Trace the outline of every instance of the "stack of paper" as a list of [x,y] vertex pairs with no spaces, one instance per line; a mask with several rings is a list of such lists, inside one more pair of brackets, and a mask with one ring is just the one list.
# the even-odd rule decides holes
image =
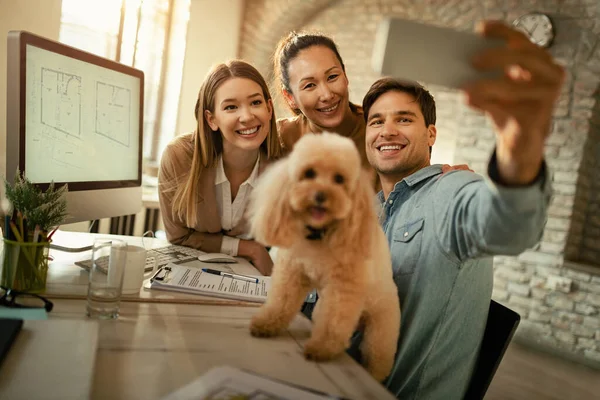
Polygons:
[[167,396],[164,400],[273,400],[309,400],[342,399],[306,388],[302,388],[277,381],[232,367],[227,366],[214,368],[195,381]]
[[[151,282],[151,288],[155,289],[185,292],[252,302],[265,302],[270,288],[271,278],[264,276],[251,276],[257,279],[255,283],[226,276],[221,276],[212,274],[205,272],[200,268],[174,264],[168,264],[156,273],[154,278]],[[162,280],[156,279],[157,276],[161,276]]]

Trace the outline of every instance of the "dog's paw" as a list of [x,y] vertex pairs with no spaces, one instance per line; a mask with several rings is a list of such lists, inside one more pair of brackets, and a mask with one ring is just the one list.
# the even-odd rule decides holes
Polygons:
[[372,365],[368,365],[366,369],[376,381],[381,382],[386,378],[387,378],[391,370],[392,369],[386,366]]
[[362,352],[362,359],[363,365],[376,381],[382,382],[390,373],[394,365],[394,358],[395,351],[391,350],[384,352],[386,350],[382,348],[380,353],[368,353]]
[[304,348],[304,356],[307,360],[316,361],[327,361],[335,358],[342,354],[345,349],[344,343],[324,342],[312,340],[309,340],[306,344]]
[[278,324],[263,317],[259,315],[252,318],[250,326],[250,332],[252,336],[259,337],[271,337],[276,336],[281,333],[282,329]]

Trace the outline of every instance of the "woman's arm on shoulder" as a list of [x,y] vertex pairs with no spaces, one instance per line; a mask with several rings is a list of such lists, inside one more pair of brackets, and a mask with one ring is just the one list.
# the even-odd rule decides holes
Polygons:
[[280,143],[283,149],[286,154],[290,152],[295,144],[299,139],[302,135],[301,129],[298,117],[294,117],[286,118],[281,118],[277,120],[278,137],[279,137]]

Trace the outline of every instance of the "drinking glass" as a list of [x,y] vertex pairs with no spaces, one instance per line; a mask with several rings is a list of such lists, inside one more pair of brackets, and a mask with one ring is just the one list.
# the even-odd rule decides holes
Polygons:
[[95,238],[92,250],[92,265],[89,272],[89,280],[87,302],[87,315],[91,317],[102,319],[114,319],[118,317],[122,291],[123,278],[126,264],[127,254],[127,243],[121,240],[110,238]]

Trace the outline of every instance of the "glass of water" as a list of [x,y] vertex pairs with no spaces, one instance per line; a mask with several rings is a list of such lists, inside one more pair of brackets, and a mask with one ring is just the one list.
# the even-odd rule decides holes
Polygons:
[[127,245],[126,241],[110,238],[98,238],[94,240],[92,251],[92,265],[89,272],[89,280],[87,302],[87,315],[91,317],[103,319],[114,319],[118,317],[122,291],[123,278],[126,264],[127,252]]

